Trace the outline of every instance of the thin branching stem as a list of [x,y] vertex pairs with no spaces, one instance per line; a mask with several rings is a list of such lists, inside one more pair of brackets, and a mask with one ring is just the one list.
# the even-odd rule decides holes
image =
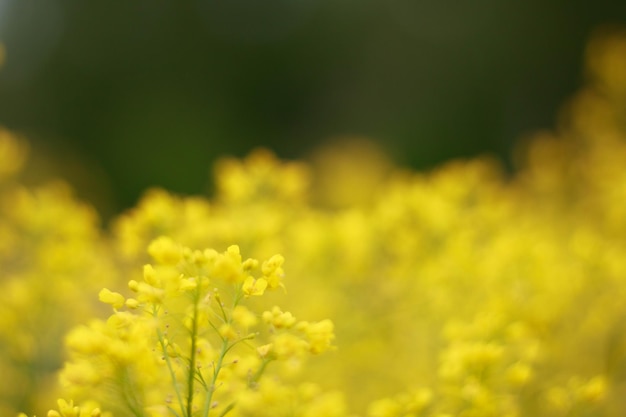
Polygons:
[[227,414],[234,408],[235,404],[235,402],[231,402],[220,414],[219,417],[223,417]]
[[203,408],[203,417],[208,417],[211,407],[213,394],[215,390],[218,377],[222,367],[224,359],[228,351],[232,345],[230,347],[227,340],[223,339],[222,347],[217,362],[214,366],[213,375],[210,385],[209,385]]
[[[184,402],[183,402],[181,393],[180,392],[175,373],[170,359],[168,354],[164,336],[161,330],[157,326],[157,335],[160,347],[163,353],[163,357],[166,363],[172,382],[176,395],[179,406],[183,413],[184,417],[190,417],[185,412]],[[158,318],[158,308],[156,307],[152,310],[153,317]],[[176,413],[174,413],[176,417],[181,417]]]
[[258,383],[258,382],[260,378],[263,374],[267,366],[273,359],[271,358],[265,358],[262,362],[259,368],[256,372],[252,378],[250,378],[248,386],[250,387],[254,383]]
[[127,368],[122,366],[119,370],[122,389],[121,392],[123,400],[126,405],[131,412],[135,417],[144,417],[143,411],[135,396],[133,394],[135,391],[132,386],[132,382]]

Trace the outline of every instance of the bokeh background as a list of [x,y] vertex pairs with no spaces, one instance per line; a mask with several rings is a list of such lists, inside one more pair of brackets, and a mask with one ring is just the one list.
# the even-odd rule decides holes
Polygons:
[[180,193],[203,193],[210,187],[211,164],[221,155],[242,156],[258,146],[268,147],[284,158],[303,158],[320,145],[347,137],[365,137],[376,141],[400,164],[424,170],[451,158],[493,153],[509,164],[512,146],[526,133],[553,126],[560,105],[582,83],[584,43],[595,29],[608,25],[626,25],[626,1],[500,0],[453,1],[449,0],[194,0],[166,1],[0,0],[0,40],[5,50],[5,62],[0,72],[0,124],[25,135],[33,145],[32,163],[39,176],[59,175],[71,181],[81,197],[94,203],[105,219],[134,203],[143,190],[155,184]]

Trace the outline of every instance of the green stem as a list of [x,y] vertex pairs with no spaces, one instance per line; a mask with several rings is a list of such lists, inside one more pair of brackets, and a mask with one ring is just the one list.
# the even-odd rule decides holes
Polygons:
[[[157,326],[157,334],[159,343],[161,347],[163,353],[163,357],[166,363],[174,389],[176,394],[180,409],[185,412],[184,404],[178,385],[175,373],[170,360],[165,343],[163,334]],[[152,313],[154,318],[158,318],[158,309],[154,308]],[[178,417],[180,416],[174,412],[175,416]],[[183,415],[187,416],[186,414]]]
[[221,311],[223,320],[224,320],[224,323],[226,323],[228,322],[228,318],[223,306],[221,299],[216,301]]
[[231,403],[220,413],[219,417],[223,417],[227,414],[234,408],[235,404],[234,402],[232,403]]
[[[240,342],[247,339],[247,337],[237,340],[232,343],[229,343],[228,339],[220,335],[219,330],[210,320],[209,322],[210,326],[214,329],[222,341],[222,345],[219,357],[214,366],[212,379],[210,384],[208,387],[202,414],[203,417],[208,417],[212,404],[212,400],[213,394],[216,388],[217,379],[221,370],[226,355],[230,349]],[[235,289],[236,291],[233,298],[232,310],[237,306],[242,297],[241,285]],[[222,315],[225,324],[229,324],[231,321],[228,317],[220,298],[216,300]],[[231,403],[224,409],[220,415],[222,417],[234,408],[235,404]]]
[[254,375],[249,381],[248,386],[251,387],[253,383],[257,383],[264,372],[267,366],[273,359],[271,358],[266,358],[262,361],[261,365],[257,371]]
[[187,383],[188,387],[187,398],[187,407],[186,416],[191,417],[193,410],[194,384],[196,372],[196,356],[197,346],[198,324],[198,307],[200,290],[196,289],[194,299],[192,323],[191,344],[190,350],[191,348],[189,363],[188,379]]
[[126,405],[133,415],[137,417],[143,417],[142,407],[138,403],[137,398],[133,395],[135,391],[128,371],[128,368],[124,366],[119,366],[119,377],[121,380],[122,389],[121,392],[123,400]]
[[203,417],[208,417],[211,408],[212,402],[212,397],[215,390],[216,386],[217,379],[222,367],[225,356],[232,346],[229,346],[227,339],[223,339],[221,351],[216,364],[214,366],[213,374],[211,382],[209,386],[203,409]]

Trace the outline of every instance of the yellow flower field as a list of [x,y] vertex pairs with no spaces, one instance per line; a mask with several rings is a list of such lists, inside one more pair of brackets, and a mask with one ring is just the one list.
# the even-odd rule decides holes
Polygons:
[[100,226],[96,211],[73,195],[69,186],[59,182],[27,187],[19,176],[28,152],[27,141],[0,130],[0,350],[0,416],[97,417],[235,417],[244,416],[361,417],[622,416],[626,413],[626,70],[626,33],[602,31],[589,42],[586,57],[586,84],[563,108],[555,128],[521,140],[515,158],[517,165],[511,173],[490,157],[452,161],[426,173],[396,167],[372,146],[357,142],[320,151],[313,161],[281,161],[270,150],[258,149],[242,160],[224,159],[215,165],[214,196],[179,196],[162,189],[148,189],[135,207],[119,215],[107,229]]

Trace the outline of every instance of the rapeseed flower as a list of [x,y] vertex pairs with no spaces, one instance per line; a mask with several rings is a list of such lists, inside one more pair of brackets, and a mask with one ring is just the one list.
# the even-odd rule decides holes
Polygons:
[[[621,392],[626,380],[626,307],[626,206],[626,33],[605,31],[592,38],[587,50],[587,84],[565,106],[554,131],[539,133],[521,143],[515,156],[516,170],[508,174],[493,157],[453,161],[425,174],[395,167],[372,147],[356,154],[352,146],[319,153],[313,164],[281,161],[268,150],[258,150],[242,160],[226,159],[216,165],[216,196],[181,197],[160,189],[149,190],[137,205],[114,220],[110,237],[99,234],[92,211],[76,202],[63,185],[31,190],[14,179],[17,167],[1,172],[0,260],[3,266],[3,304],[10,308],[0,314],[0,368],[31,389],[27,396],[9,387],[1,392],[3,411],[35,410],[34,399],[53,394],[63,398],[49,416],[327,416],[410,417],[569,416],[622,416],[626,411]],[[57,391],[20,373],[15,364],[49,375],[62,363],[60,347],[51,342],[46,351],[54,355],[44,373],[37,359],[43,351],[33,336],[44,329],[57,339],[64,331],[67,352]],[[22,155],[20,143],[0,135],[0,155]],[[102,302],[98,308],[85,299],[88,292]],[[366,166],[369,175],[354,175],[355,168]],[[42,275],[55,285],[41,285]],[[54,317],[57,328],[46,327]],[[72,212],[72,221],[59,221]]]
[[[233,414],[237,415],[240,395],[256,396],[263,391],[265,384],[278,384],[279,373],[268,374],[270,361],[294,359],[304,361],[307,351],[316,354],[328,349],[334,336],[332,323],[327,320],[316,323],[298,322],[292,327],[301,329],[301,335],[295,331],[257,328],[257,315],[245,304],[248,296],[262,296],[270,276],[274,276],[285,260],[280,256],[274,256],[264,263],[243,259],[237,246],[230,246],[223,252],[193,250],[178,244],[169,238],[159,237],[147,246],[155,264],[145,265],[142,282],[131,280],[129,284],[133,299],[105,288],[99,292],[99,300],[113,308],[113,313],[107,320],[95,320],[87,326],[78,326],[67,335],[66,342],[70,356],[60,376],[63,391],[76,401],[95,403],[115,415],[184,417]],[[264,290],[250,290],[248,278],[256,285],[265,281]],[[63,415],[80,415],[82,409],[72,406],[71,412],[60,410]],[[262,396],[256,400],[259,407],[265,407],[264,401],[276,401]],[[123,309],[130,299],[134,300],[127,311]],[[289,339],[292,347],[286,348],[285,341]],[[240,279],[244,273],[249,274],[245,280]],[[286,414],[295,403],[284,409]]]

